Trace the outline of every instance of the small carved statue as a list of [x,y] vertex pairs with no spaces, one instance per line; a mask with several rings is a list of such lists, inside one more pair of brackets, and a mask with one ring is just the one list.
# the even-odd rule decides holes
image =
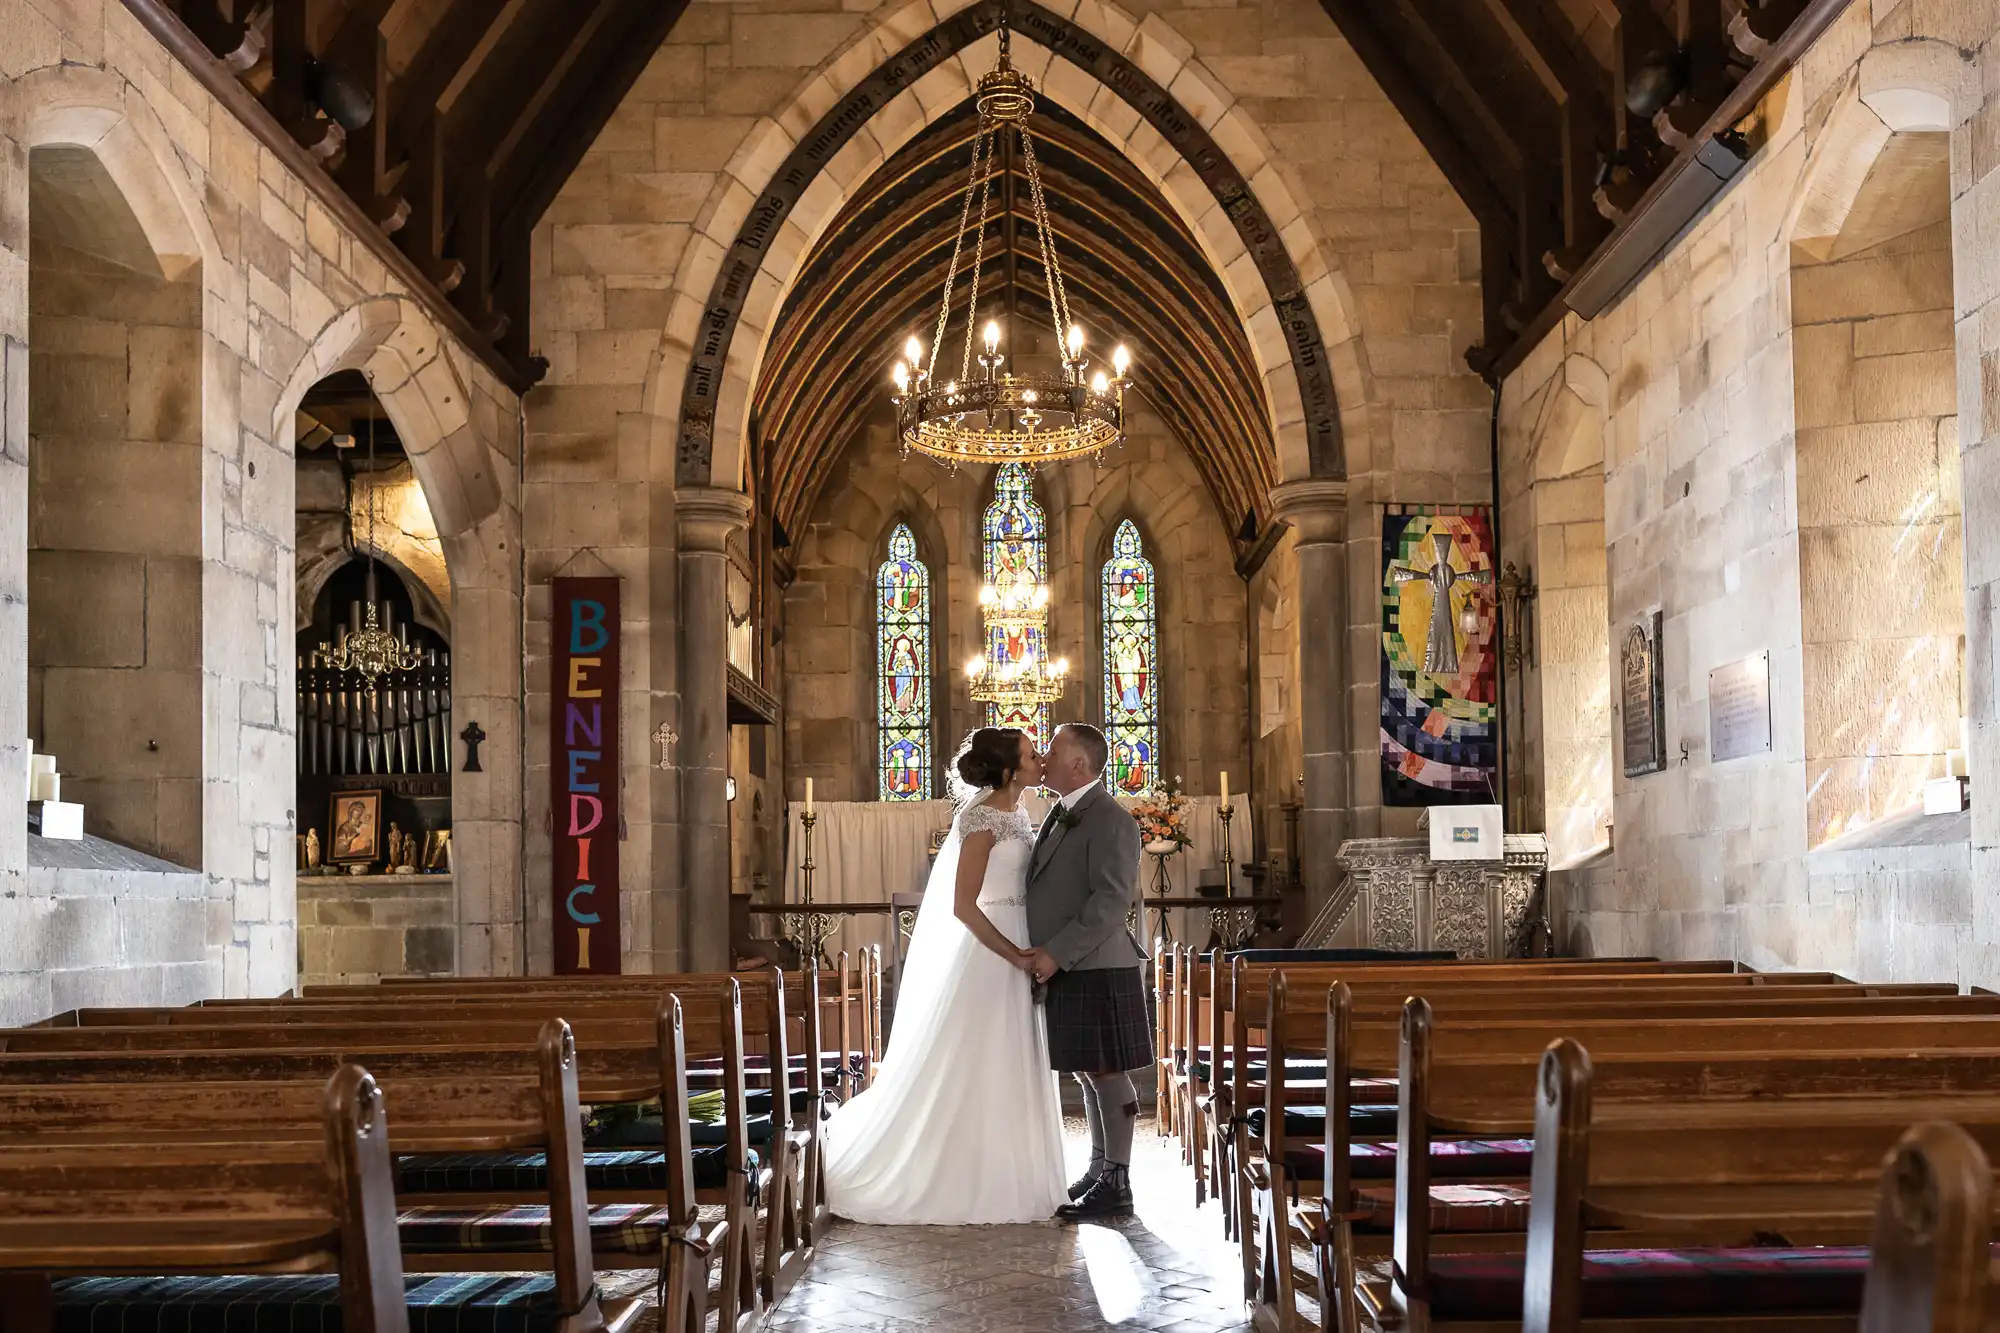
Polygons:
[[308,830],[304,842],[304,849],[305,861],[308,868],[315,869],[320,868],[322,857],[321,847],[317,828]]
[[398,825],[391,821],[387,838],[387,867],[392,870],[402,863],[402,845],[403,835]]

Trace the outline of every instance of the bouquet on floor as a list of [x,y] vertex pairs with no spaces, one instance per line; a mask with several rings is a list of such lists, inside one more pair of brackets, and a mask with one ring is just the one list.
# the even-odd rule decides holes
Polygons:
[[1179,778],[1170,779],[1165,789],[1146,792],[1130,803],[1127,809],[1139,826],[1146,850],[1155,855],[1167,855],[1177,852],[1191,843],[1191,834],[1188,828],[1188,798],[1179,791]]

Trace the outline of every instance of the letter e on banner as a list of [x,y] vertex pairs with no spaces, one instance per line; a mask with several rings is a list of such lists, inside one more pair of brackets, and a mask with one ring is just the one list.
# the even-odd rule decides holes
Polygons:
[[619,832],[620,581],[614,577],[552,579],[550,797],[553,808],[553,959],[556,974],[609,975],[620,971]]

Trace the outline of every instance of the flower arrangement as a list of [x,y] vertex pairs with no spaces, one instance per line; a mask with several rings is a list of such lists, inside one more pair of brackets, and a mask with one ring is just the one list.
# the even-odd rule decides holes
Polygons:
[[1127,809],[1139,825],[1146,851],[1155,855],[1170,855],[1189,845],[1192,840],[1187,824],[1188,801],[1179,788],[1179,777],[1169,780],[1164,790],[1147,791],[1131,802]]

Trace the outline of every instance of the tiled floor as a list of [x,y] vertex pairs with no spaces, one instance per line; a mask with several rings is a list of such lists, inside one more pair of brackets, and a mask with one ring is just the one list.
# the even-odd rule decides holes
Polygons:
[[[1138,1215],[1115,1225],[939,1228],[881,1228],[836,1222],[803,1278],[770,1315],[767,1327],[787,1333],[902,1333],[906,1330],[942,1329],[960,1333],[1081,1333],[1109,1329],[1158,1330],[1164,1333],[1210,1333],[1247,1328],[1236,1252],[1223,1238],[1216,1204],[1195,1211],[1191,1176],[1172,1144],[1141,1124],[1133,1169]],[[1080,1170],[1088,1151],[1078,1125],[1072,1125],[1071,1153]]]

